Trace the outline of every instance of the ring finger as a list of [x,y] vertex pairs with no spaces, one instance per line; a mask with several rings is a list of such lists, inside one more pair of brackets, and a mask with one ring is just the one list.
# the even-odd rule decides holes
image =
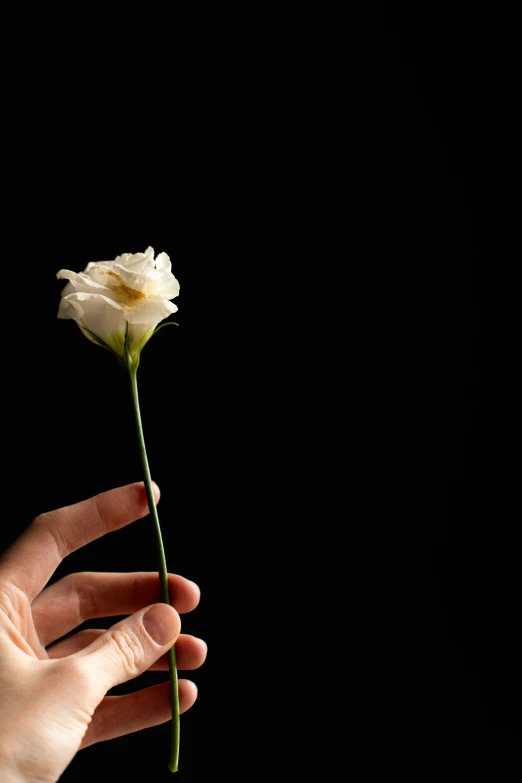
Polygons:
[[[44,647],[63,636],[89,619],[131,614],[150,604],[162,601],[159,576],[157,572],[113,573],[99,572],[81,572],[70,574],[43,590],[33,601],[31,606],[35,627],[41,643]],[[168,574],[168,580],[171,603],[180,614],[190,612],[198,605],[200,597],[199,587],[193,582],[178,575]]]

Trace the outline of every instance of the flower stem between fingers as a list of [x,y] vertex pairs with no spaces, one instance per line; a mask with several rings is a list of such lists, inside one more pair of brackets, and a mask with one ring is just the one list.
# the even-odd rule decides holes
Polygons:
[[[168,582],[168,573],[159,519],[153,493],[151,476],[147,456],[139,404],[137,380],[137,363],[132,361],[129,355],[127,360],[130,379],[140,453],[144,475],[145,485],[150,514],[154,521],[157,539],[159,562],[159,572],[163,602],[171,605]],[[172,714],[172,732],[171,751],[169,767],[173,773],[178,771],[180,726],[179,696],[175,649],[174,644],[168,652],[169,667],[171,690]]]

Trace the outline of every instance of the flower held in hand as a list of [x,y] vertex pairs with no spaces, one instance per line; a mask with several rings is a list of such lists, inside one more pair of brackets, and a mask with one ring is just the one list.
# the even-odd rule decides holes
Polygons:
[[[112,352],[129,375],[138,439],[150,514],[154,522],[158,549],[159,571],[163,602],[171,604],[168,583],[168,574],[159,520],[152,487],[152,481],[146,451],[138,397],[137,376],[141,350],[159,326],[160,321],[178,310],[170,300],[178,296],[181,287],[172,273],[169,256],[162,252],[154,260],[154,250],[149,246],[144,253],[124,254],[112,261],[90,262],[82,273],[62,269],[57,274],[57,278],[69,280],[62,292],[58,318],[74,319],[88,339]],[[179,695],[175,651],[173,646],[168,653],[172,703],[172,741],[169,767],[173,773],[178,770],[179,746]]]

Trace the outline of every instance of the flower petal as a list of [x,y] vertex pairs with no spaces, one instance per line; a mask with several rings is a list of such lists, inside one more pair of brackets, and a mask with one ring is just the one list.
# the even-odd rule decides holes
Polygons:
[[121,305],[105,296],[97,294],[85,293],[73,293],[63,300],[69,303],[70,307],[74,308],[76,314],[69,316],[77,320],[80,326],[86,328],[108,345],[118,356],[124,357],[125,353],[124,343],[125,345],[126,322]]
[[72,319],[78,321],[83,314],[83,309],[79,303],[65,298],[62,298],[60,301],[59,312],[57,317],[63,319]]
[[154,249],[149,246],[144,253],[139,253],[131,254],[127,253],[119,256],[113,262],[122,266],[137,273],[143,274],[150,269],[154,269]]
[[62,291],[62,297],[68,296],[69,294],[77,292],[88,293],[98,293],[113,298],[113,294],[106,286],[102,285],[94,280],[87,274],[83,272],[78,274],[70,270],[62,269],[57,274],[57,279],[65,279],[69,281]]
[[141,324],[148,325],[149,328],[154,328],[162,320],[178,310],[177,306],[171,302],[160,297],[151,297],[144,300],[142,305],[131,308],[125,309],[124,316],[129,324]]
[[165,252],[161,252],[157,257],[155,261],[155,268],[159,271],[170,273],[172,267],[171,263],[170,258]]
[[142,306],[126,310],[125,315],[129,325],[128,327],[127,340],[128,349],[131,356],[135,356],[152,335],[154,330],[158,323],[169,315],[177,311],[178,307],[171,302],[158,297],[153,299],[147,299]]
[[87,265],[84,270],[84,273],[88,273],[89,274],[92,269],[95,269],[101,266],[104,266],[111,265],[115,262],[111,260],[105,260],[107,261],[89,262]]
[[130,296],[131,299],[140,299],[140,295],[147,296],[156,294],[157,284],[155,277],[157,274],[154,269],[147,275],[130,270],[120,264],[113,262],[110,262],[96,266],[90,269],[89,273],[94,281],[110,289],[111,293],[111,298],[124,302]]
[[153,269],[148,273],[139,273],[133,269],[129,269],[120,264],[114,263],[112,270],[113,275],[118,275],[126,286],[132,290],[145,293],[155,293],[156,286],[155,273]]
[[178,281],[172,273],[162,273],[157,282],[156,294],[166,299],[171,299],[177,297],[180,291],[180,286]]
[[75,320],[83,334],[87,337],[88,340],[96,344],[99,344],[92,334],[82,326],[81,319],[84,314],[83,308],[79,302],[63,298],[62,297],[58,314],[58,318],[71,319]]

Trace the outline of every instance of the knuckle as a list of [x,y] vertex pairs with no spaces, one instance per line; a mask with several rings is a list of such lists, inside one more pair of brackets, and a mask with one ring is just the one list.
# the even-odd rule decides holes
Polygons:
[[110,519],[107,514],[105,508],[101,495],[97,495],[92,498],[93,512],[96,516],[99,523],[102,527],[104,529],[110,530]]
[[78,624],[97,615],[98,608],[96,598],[96,593],[92,589],[90,582],[87,576],[86,572],[76,572],[68,574],[56,583],[59,599],[63,601],[63,596],[67,595],[74,599],[76,603],[75,609],[77,617]]
[[126,629],[118,629],[111,632],[113,643],[118,653],[120,661],[125,673],[129,677],[133,677],[140,673],[143,665],[144,655],[142,646],[138,637],[134,632]]
[[45,530],[48,537],[50,537],[53,542],[60,560],[64,559],[68,552],[66,539],[62,532],[60,525],[56,523],[56,512],[45,512],[40,514],[33,520],[32,525],[36,528],[40,528]]
[[84,620],[99,616],[99,609],[97,593],[93,586],[89,575],[85,572],[77,573],[72,584],[76,593],[78,604],[78,613],[81,619]]
[[78,577],[81,576],[77,573],[69,573],[63,577],[55,583],[57,589],[59,589],[65,593],[76,593],[79,586],[79,581]]
[[33,518],[32,523],[35,524],[39,524],[46,523],[52,515],[52,512],[42,512]]

